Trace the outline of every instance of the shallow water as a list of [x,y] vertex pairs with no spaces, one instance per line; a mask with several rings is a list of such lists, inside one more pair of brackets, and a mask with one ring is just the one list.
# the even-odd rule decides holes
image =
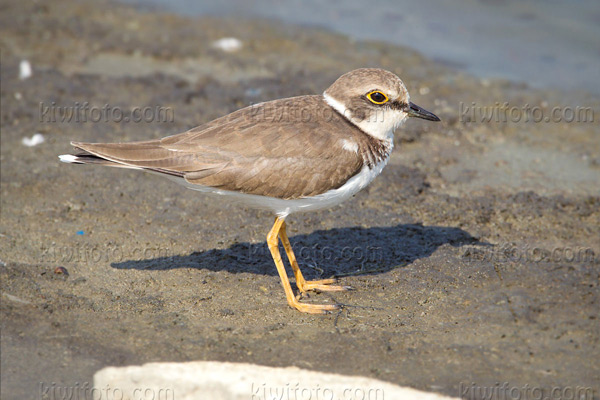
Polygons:
[[583,89],[600,95],[600,2],[594,0],[558,1],[462,0],[458,2],[387,0],[374,3],[357,0],[324,2],[316,0],[277,2],[272,0],[213,2],[199,2],[192,0],[124,0],[142,5],[157,5],[162,8],[185,15],[203,15],[272,18],[288,23],[322,27],[346,34],[358,40],[368,39],[381,40],[417,49],[425,55],[483,78],[498,77],[527,83],[535,87],[566,89]]

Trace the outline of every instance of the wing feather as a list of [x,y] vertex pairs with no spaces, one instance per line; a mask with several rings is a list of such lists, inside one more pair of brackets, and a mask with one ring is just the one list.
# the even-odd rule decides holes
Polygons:
[[[87,153],[126,167],[148,169],[164,173],[182,175],[189,183],[246,193],[289,199],[316,195],[341,186],[363,167],[363,157],[356,152],[344,150],[341,145],[342,139],[351,137],[356,141],[364,140],[365,134],[336,112],[328,119],[320,118],[319,113],[328,106],[320,96],[304,96],[294,99],[277,100],[245,108],[183,133],[156,140],[127,143],[86,143],[72,142],[73,146]],[[282,115],[275,114],[283,109]]]

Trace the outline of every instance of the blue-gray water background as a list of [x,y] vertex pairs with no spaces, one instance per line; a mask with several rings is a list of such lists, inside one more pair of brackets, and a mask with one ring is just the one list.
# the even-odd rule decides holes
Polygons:
[[503,78],[518,82],[525,82],[534,87],[564,89],[581,89],[600,95],[600,2],[596,0],[471,0],[449,1],[423,0],[419,1],[399,0],[362,1],[358,0],[340,1],[299,0],[287,1],[266,0],[248,1],[241,0],[219,1],[172,0],[123,0],[144,6],[157,6],[164,10],[192,16],[197,15],[272,19],[299,25],[321,27],[345,34],[359,40],[369,39],[380,40],[417,49],[425,55],[483,78]]

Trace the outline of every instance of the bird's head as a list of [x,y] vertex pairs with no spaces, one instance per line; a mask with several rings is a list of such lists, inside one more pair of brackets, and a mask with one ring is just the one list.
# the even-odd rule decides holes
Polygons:
[[326,102],[338,112],[366,133],[379,139],[392,140],[394,131],[409,117],[415,117],[433,121],[440,121],[436,115],[410,102],[410,96],[402,80],[394,74],[386,70],[370,68],[364,68],[351,71],[338,78],[323,94]]

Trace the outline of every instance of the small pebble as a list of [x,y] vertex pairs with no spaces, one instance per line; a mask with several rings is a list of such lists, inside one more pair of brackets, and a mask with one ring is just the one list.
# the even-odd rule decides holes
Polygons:
[[19,69],[19,78],[20,80],[24,80],[30,78],[32,75],[32,70],[31,65],[28,60],[23,60],[20,62]]
[[239,39],[231,37],[227,37],[214,41],[212,46],[226,52],[234,52],[240,50],[242,46],[242,42]]
[[235,315],[234,311],[228,308],[223,308],[225,309],[220,310],[220,314],[223,316],[230,316]]
[[249,97],[255,97],[260,95],[261,93],[262,95],[262,89],[260,88],[249,88],[245,91],[245,95]]
[[22,139],[22,144],[28,147],[31,147],[36,146],[44,142],[45,140],[44,136],[40,133],[36,133],[30,138],[26,137]]
[[67,269],[63,267],[56,267],[54,270],[54,274],[68,276],[69,274]]

